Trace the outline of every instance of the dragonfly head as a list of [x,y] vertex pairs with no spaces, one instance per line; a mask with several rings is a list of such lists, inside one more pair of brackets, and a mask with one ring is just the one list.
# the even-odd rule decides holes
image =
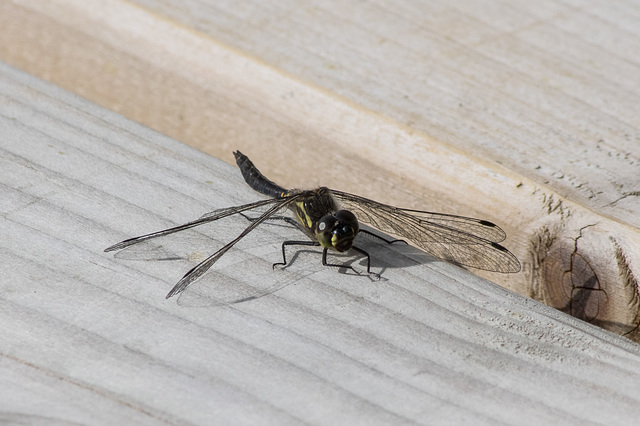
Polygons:
[[335,213],[323,216],[317,223],[315,231],[318,241],[322,247],[335,249],[339,252],[343,252],[348,250],[352,247],[354,239],[359,231],[359,225],[356,216],[351,212],[347,210],[340,210]]

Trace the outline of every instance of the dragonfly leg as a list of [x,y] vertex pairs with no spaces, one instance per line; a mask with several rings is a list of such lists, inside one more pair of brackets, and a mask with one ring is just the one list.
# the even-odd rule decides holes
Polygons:
[[399,239],[388,239],[386,238],[371,232],[364,229],[360,229],[359,233],[363,233],[372,236],[385,242],[389,244],[392,244],[397,242],[401,242],[407,244],[408,244],[405,240]]
[[287,265],[286,254],[286,246],[292,245],[311,246],[320,246],[319,242],[315,241],[293,241],[287,240],[282,243],[282,248],[283,262],[274,263],[271,268],[275,268],[277,266],[285,266]]
[[[327,262],[327,256],[328,250],[326,247],[323,251],[322,264],[325,266],[342,268],[346,268],[351,270],[357,274],[362,275],[355,269],[351,265],[342,264],[333,264]],[[376,273],[372,273],[370,270],[370,255],[364,250],[354,246],[350,248],[362,254],[366,257],[367,261],[367,274],[372,275],[379,279],[380,275]]]
[[[286,253],[286,246],[294,245],[305,246],[320,246],[319,242],[315,241],[288,241],[290,240],[282,242],[282,248],[283,262],[274,263],[271,267],[275,268],[277,266],[287,266]],[[352,270],[356,274],[360,275],[362,274],[350,265],[329,263],[327,261],[328,248],[324,248],[322,256],[322,265],[330,267],[344,268]],[[370,255],[364,250],[352,245],[352,249],[360,253],[366,257],[367,261],[367,274],[372,275],[378,279],[380,279],[380,275],[376,273],[371,272],[370,267]]]

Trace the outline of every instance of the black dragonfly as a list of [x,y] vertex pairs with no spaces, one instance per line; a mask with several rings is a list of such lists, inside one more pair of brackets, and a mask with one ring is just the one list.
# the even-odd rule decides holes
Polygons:
[[[359,222],[366,223],[383,232],[387,232],[408,240],[433,256],[461,265],[489,271],[504,273],[515,273],[520,271],[520,263],[514,255],[499,243],[507,236],[502,229],[489,221],[453,215],[400,208],[384,204],[359,196],[323,187],[311,190],[285,189],[266,178],[243,153],[237,151],[233,154],[245,180],[251,188],[272,198],[243,205],[215,210],[194,221],[178,226],[125,240],[107,248],[105,252],[116,251],[144,241],[184,230],[229,216],[260,208],[267,209],[258,218],[250,219],[251,223],[234,239],[187,272],[168,294],[166,298],[179,294],[203,274],[232,247],[254,229],[268,219],[278,217],[277,213],[286,209],[293,210],[297,219],[294,223],[310,237],[310,241],[283,241],[282,246],[283,261],[272,265],[287,265],[286,247],[293,245],[322,246],[322,265],[350,269],[359,274],[351,265],[328,263],[327,256],[329,248],[340,252],[354,250],[367,258],[367,273],[373,275],[370,269],[370,256],[366,251],[352,244],[359,231],[381,237],[359,228]],[[390,243],[398,240],[385,240]]]

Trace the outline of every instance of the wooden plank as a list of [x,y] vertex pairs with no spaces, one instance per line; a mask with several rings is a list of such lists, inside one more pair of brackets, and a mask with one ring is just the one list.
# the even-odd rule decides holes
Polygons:
[[[80,1],[11,1],[2,3],[0,28],[6,43],[0,43],[0,57],[175,138],[231,161],[230,152],[237,147],[265,159],[265,172],[289,186],[325,184],[404,206],[483,217],[501,224],[512,238],[507,245],[525,265],[521,274],[508,276],[484,275],[502,285],[635,340],[640,340],[640,303],[637,266],[640,241],[638,230],[638,118],[637,109],[639,65],[628,53],[637,51],[640,41],[634,20],[640,13],[638,0],[581,4],[551,1],[513,4],[499,1],[411,2],[263,2],[236,2]],[[322,169],[323,175],[312,179],[307,171]]]
[[[4,140],[0,147],[1,237],[0,242],[0,378],[0,419],[6,423],[155,424],[387,424],[410,423],[536,424],[633,423],[640,415],[640,346],[630,341],[511,292],[452,265],[420,255],[411,249],[363,241],[384,279],[375,281],[321,267],[318,253],[301,253],[288,269],[271,271],[271,263],[279,259],[279,243],[293,231],[281,226],[268,226],[252,235],[212,271],[176,301],[163,296],[196,259],[234,237],[247,223],[240,217],[168,241],[160,252],[153,247],[119,256],[101,252],[105,247],[126,237],[196,218],[211,209],[247,202],[259,197],[245,185],[235,168],[2,64],[0,68],[0,130]],[[231,290],[261,282],[278,284],[277,291],[246,303],[214,305]],[[183,253],[173,261],[158,260]]]

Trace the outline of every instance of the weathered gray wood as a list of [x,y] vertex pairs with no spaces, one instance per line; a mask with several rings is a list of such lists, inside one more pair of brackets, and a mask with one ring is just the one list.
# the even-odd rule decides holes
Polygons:
[[[240,148],[263,160],[263,170],[288,186],[323,184],[376,198],[395,205],[482,217],[500,224],[510,235],[506,245],[524,262],[522,274],[488,277],[504,286],[633,339],[640,340],[640,288],[637,277],[640,240],[638,229],[639,116],[636,99],[640,98],[640,67],[632,52],[638,51],[638,0],[591,2],[415,1],[337,2],[285,1],[209,2],[193,1],[16,0],[0,3],[0,57],[170,136],[232,162],[231,150]],[[323,171],[310,177],[309,170]]]
[[[410,249],[363,242],[371,251],[375,268],[383,267],[383,281],[374,281],[321,267],[318,253],[301,254],[288,270],[272,271],[271,263],[279,259],[279,243],[291,231],[277,225],[258,231],[178,300],[164,300],[164,295],[200,254],[189,245],[212,251],[247,225],[243,218],[232,219],[170,241],[165,254],[186,252],[192,259],[179,261],[153,261],[157,253],[143,251],[119,258],[101,250],[121,239],[190,220],[210,210],[258,198],[243,182],[237,169],[86,102],[3,64],[0,68],[0,208],[0,420],[7,423],[86,424],[402,424],[499,424],[634,424],[640,416],[640,347],[636,344],[509,291],[454,266],[417,255]],[[281,284],[276,292],[246,303],[212,306],[223,285],[241,286],[247,282]]]

